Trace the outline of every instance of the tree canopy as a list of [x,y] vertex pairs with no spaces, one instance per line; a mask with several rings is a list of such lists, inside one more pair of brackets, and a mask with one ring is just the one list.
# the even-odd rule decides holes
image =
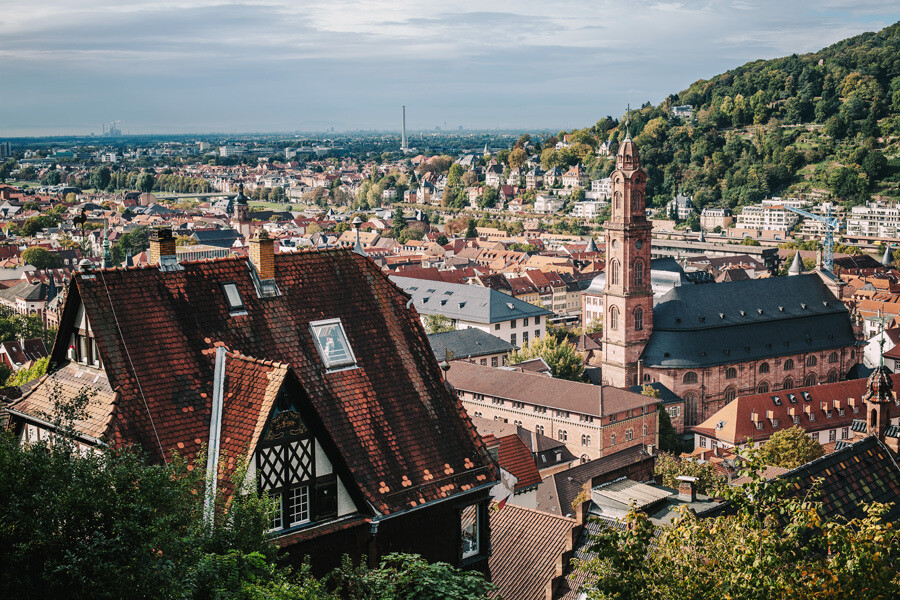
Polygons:
[[513,364],[536,358],[541,358],[548,364],[552,377],[576,381],[582,381],[584,370],[584,359],[578,352],[574,345],[564,340],[558,340],[556,336],[549,334],[539,338],[533,338],[528,344],[517,351],[510,352],[508,356],[508,363]]
[[795,426],[777,431],[765,442],[761,446],[759,450],[759,457],[768,465],[787,468],[794,468],[824,455],[824,449],[818,441],[813,439],[800,426]]

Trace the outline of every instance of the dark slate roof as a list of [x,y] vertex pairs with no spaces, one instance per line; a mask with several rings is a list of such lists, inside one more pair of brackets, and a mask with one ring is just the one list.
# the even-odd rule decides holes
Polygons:
[[428,336],[432,349],[438,360],[443,360],[445,356],[445,350],[449,350],[452,354],[452,358],[461,359],[501,353],[507,353],[515,349],[513,345],[495,336],[476,328],[465,329],[433,334]]
[[391,280],[413,298],[416,309],[421,314],[441,314],[451,318],[480,323],[496,323],[526,317],[540,316],[553,314],[547,310],[486,287],[421,280],[391,275]]
[[39,301],[46,298],[47,294],[47,285],[41,282],[30,283],[27,281],[23,281],[0,291],[0,297],[14,302],[18,298],[28,301]]
[[856,343],[848,311],[815,274],[695,286],[678,286],[669,291],[654,308],[654,330],[642,356],[646,365],[664,368],[694,368],[767,358],[779,355],[818,351],[849,346]]
[[[74,275],[51,361],[64,363],[69,330],[74,324],[78,303],[82,299],[112,389],[119,391],[109,437],[112,445],[136,443],[157,463],[173,450],[190,459],[196,456],[208,434],[214,347],[220,345],[269,364],[278,363],[292,372],[303,392],[299,395],[321,423],[367,500],[385,515],[496,482],[497,471],[459,401],[446,385],[416,313],[406,308],[407,299],[370,260],[346,250],[275,254],[274,261],[279,296],[259,297],[247,258],[229,258],[183,263],[180,271],[163,272],[155,268],[112,269]],[[309,322],[339,317],[356,358],[356,368],[328,371],[314,343]],[[221,286],[226,283],[235,283],[245,306],[245,313],[232,315]]]
[[[893,504],[884,519],[889,522],[900,521],[900,469],[890,450],[875,436],[867,436],[856,443],[848,444],[833,452],[785,473],[777,478],[794,481],[793,494],[799,497],[806,497],[813,485],[820,481],[820,492],[809,499],[822,503],[821,515],[825,520],[841,519],[848,520],[864,517],[864,506],[873,503]],[[703,516],[716,516],[734,511],[734,506],[727,502],[713,510],[699,513]]]
[[652,456],[648,455],[642,445],[636,445],[606,456],[583,463],[545,478],[538,488],[537,499],[537,509],[563,515],[573,513],[572,504],[575,499],[584,489],[585,484],[591,483],[593,485],[604,481],[595,481],[596,478],[613,473],[630,465],[647,460],[655,460]]
[[232,229],[215,230],[194,230],[191,235],[201,244],[219,247],[231,248],[234,244],[234,242],[242,237],[239,231]]
[[[664,404],[676,402],[683,402],[684,400],[673,392],[670,389],[660,382],[655,382],[646,384],[655,389],[661,394],[659,400]],[[631,386],[630,391],[637,393],[642,393],[643,385],[637,385],[635,386]]]

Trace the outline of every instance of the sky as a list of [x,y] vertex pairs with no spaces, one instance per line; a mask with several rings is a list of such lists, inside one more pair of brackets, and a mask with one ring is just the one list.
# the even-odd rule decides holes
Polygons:
[[669,94],[751,60],[809,52],[865,31],[876,31],[900,19],[897,0],[785,0],[695,1],[595,0],[533,1],[309,0],[0,0],[0,138],[29,135],[71,135],[101,133],[102,123],[117,120],[126,133],[272,132],[374,129],[399,131],[401,106],[406,105],[409,130],[441,128],[565,129],[588,126],[606,115],[621,116],[627,104],[658,103]]

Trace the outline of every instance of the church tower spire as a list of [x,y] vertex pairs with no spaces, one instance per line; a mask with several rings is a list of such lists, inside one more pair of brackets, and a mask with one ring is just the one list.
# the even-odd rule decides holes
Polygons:
[[640,165],[640,158],[637,146],[628,134],[620,146],[616,158],[616,168],[611,175],[613,187],[611,217],[606,229],[607,247],[606,284],[603,297],[604,318],[602,352],[602,377],[605,383],[619,388],[643,383],[638,380],[638,362],[652,331],[653,296],[650,273],[651,225],[646,218],[646,174]]

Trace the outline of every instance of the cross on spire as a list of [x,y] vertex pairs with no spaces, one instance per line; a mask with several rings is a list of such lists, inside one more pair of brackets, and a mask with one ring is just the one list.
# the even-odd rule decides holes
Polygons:
[[625,119],[626,135],[626,140],[630,139],[629,123],[630,103],[627,104]]

